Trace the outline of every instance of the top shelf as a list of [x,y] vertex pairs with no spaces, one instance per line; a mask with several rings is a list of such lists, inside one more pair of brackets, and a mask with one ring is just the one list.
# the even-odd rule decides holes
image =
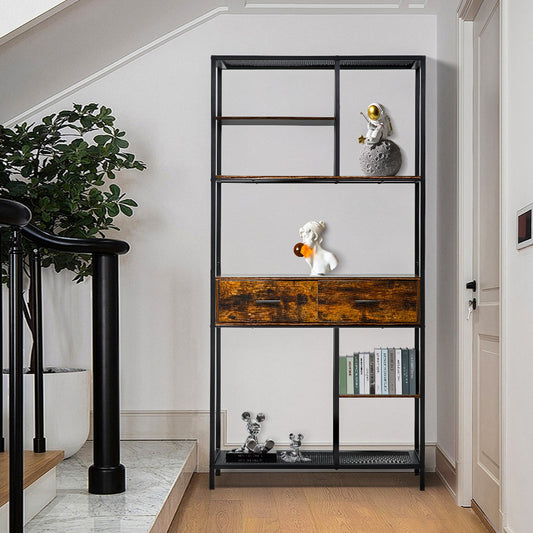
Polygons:
[[223,125],[292,125],[315,126],[330,126],[335,124],[335,117],[316,117],[272,116],[217,116],[216,120]]
[[215,56],[211,57],[216,63],[217,67],[223,69],[304,69],[311,70],[316,69],[331,70],[335,69],[336,61],[338,62],[340,69],[356,69],[363,70],[386,69],[418,69],[424,60],[424,56],[304,56]]
[[216,181],[222,183],[333,183],[416,183],[421,181],[421,176],[278,176],[224,175],[216,175]]

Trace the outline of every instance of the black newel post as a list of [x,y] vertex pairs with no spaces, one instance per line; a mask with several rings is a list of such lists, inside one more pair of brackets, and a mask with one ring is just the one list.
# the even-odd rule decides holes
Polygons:
[[9,303],[9,364],[10,368],[9,391],[9,474],[10,478],[9,491],[9,533],[23,533],[23,527],[23,325],[22,278],[23,274],[22,265],[22,249],[20,241],[20,233],[19,229],[14,229],[9,254],[9,276],[10,280]]
[[[0,447],[0,453],[3,453],[5,450],[5,440],[3,434],[3,365],[3,304],[2,283],[0,278],[0,379]],[[2,235],[0,231],[0,257],[2,252]],[[2,276],[1,265],[0,263],[0,277]]]
[[42,290],[41,267],[41,257],[39,249],[32,250],[30,262],[31,276],[30,304],[33,322],[33,340],[34,402],[35,434],[33,441],[33,448],[35,453],[42,453],[46,451],[46,440],[44,436],[44,397],[43,374],[43,339],[42,316]]
[[119,389],[119,313],[118,290],[118,256],[114,254],[103,254],[93,253],[93,388],[94,408],[94,463],[89,469],[89,492],[96,494],[110,494],[125,492],[125,467],[120,464]]

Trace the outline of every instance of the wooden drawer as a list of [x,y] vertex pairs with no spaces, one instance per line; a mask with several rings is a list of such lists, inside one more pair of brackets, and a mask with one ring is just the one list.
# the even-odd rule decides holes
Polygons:
[[216,282],[217,311],[216,324],[274,324],[317,323],[317,280],[283,280],[277,279],[219,278]]
[[318,281],[318,320],[322,323],[326,322],[367,325],[418,325],[420,321],[419,298],[420,283],[418,278],[377,278],[339,279],[330,278]]

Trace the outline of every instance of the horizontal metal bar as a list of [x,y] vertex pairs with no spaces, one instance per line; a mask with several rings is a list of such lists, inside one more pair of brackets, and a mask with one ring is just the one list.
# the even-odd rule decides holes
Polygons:
[[282,300],[278,299],[257,299],[254,301],[258,304],[280,304]]
[[354,300],[354,303],[358,304],[375,303],[380,303],[381,301],[382,300],[372,299],[362,299],[360,300]]

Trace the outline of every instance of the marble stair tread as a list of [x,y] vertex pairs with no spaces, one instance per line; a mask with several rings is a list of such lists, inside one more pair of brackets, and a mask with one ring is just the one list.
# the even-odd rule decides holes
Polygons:
[[[24,451],[24,480],[23,485],[25,489],[35,482],[45,474],[58,465],[63,459],[64,455],[64,451],[49,451],[42,453],[35,453],[31,451]],[[4,452],[0,454],[0,507],[7,503],[9,499],[9,452]]]
[[92,442],[88,442],[76,455],[63,461],[57,469],[57,497],[36,516],[26,527],[26,533],[78,533],[161,533],[166,532],[183,494],[196,467],[196,441],[122,441],[121,446],[121,461],[126,468],[126,493],[110,495],[96,495],[87,493],[87,469],[92,463]]

